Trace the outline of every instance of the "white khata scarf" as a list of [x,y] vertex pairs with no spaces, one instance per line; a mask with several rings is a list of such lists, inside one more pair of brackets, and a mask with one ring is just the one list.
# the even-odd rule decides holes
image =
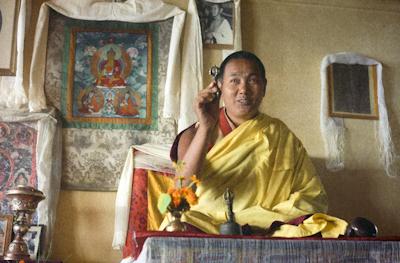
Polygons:
[[321,102],[320,127],[325,146],[325,150],[327,155],[326,166],[329,171],[337,171],[344,168],[344,156],[345,134],[345,130],[343,118],[334,117],[330,117],[328,111],[328,88],[327,69],[330,64],[335,63],[369,65],[376,65],[377,72],[379,120],[376,123],[376,134],[379,144],[380,160],[384,168],[385,172],[388,176],[395,176],[394,160],[396,156],[391,137],[391,130],[389,124],[384,95],[384,91],[382,81],[382,64],[376,60],[354,53],[344,52],[325,56],[322,61],[320,70],[321,78]]

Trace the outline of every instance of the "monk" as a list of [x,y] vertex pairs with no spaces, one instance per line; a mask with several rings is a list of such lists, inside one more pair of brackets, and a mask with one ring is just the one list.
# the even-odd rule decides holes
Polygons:
[[[259,108],[266,91],[267,82],[264,66],[258,57],[249,52],[239,51],[230,55],[221,63],[219,76],[199,93],[195,101],[194,108],[199,121],[178,135],[171,150],[172,160],[182,160],[185,164],[180,174],[188,178],[195,173],[201,182],[196,191],[199,197],[198,204],[192,207],[190,211],[184,213],[182,220],[204,232],[218,234],[219,225],[226,222],[225,205],[223,197],[224,192],[228,187],[234,194],[233,210],[237,224],[248,225],[255,231],[268,229],[273,221],[287,222],[304,215],[327,212],[327,198],[326,193],[301,141],[295,136],[283,122],[260,112]],[[219,104],[220,97],[226,106],[220,109]]]

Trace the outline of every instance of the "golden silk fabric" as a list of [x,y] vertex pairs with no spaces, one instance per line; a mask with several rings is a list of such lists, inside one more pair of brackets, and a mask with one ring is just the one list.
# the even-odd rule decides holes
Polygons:
[[314,234],[320,233],[323,238],[336,238],[340,235],[344,235],[347,227],[347,222],[341,219],[324,214],[320,213],[317,213],[304,220],[301,224],[297,225],[293,225],[287,224],[281,225],[277,230],[273,232],[272,237],[284,237],[295,238],[316,235]]
[[159,211],[157,205],[158,199],[161,194],[167,192],[169,188],[174,186],[174,182],[173,179],[167,176],[160,172],[149,170],[147,172],[148,184],[149,186],[147,190],[148,203],[147,204],[148,208],[147,221],[147,230],[157,230],[163,220],[163,215]]
[[242,124],[217,143],[207,154],[204,168],[199,176],[201,183],[197,191],[200,202],[184,215],[182,219],[208,233],[218,233],[220,224],[226,222],[223,194],[227,187],[232,190],[235,196],[233,205],[236,221],[242,225],[246,224],[265,229],[275,220],[286,222],[301,215],[327,212],[327,197],[322,185],[308,156],[301,143],[289,129],[280,121],[260,113],[257,117]]

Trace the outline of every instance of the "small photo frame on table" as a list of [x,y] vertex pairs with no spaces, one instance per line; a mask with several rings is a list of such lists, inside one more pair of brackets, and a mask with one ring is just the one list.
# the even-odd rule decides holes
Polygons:
[[38,259],[40,251],[41,244],[41,240],[43,235],[44,229],[44,225],[31,225],[28,231],[24,236],[23,238],[27,244],[30,257],[31,260],[35,260]]
[[328,91],[329,97],[328,101],[329,107],[329,115],[333,117],[350,118],[369,119],[375,120],[379,119],[377,87],[377,66],[375,65],[347,64],[339,63],[332,63],[327,67]]
[[198,11],[201,27],[203,46],[207,48],[222,49],[229,49],[233,48],[234,41],[235,27],[234,29],[235,21],[235,5],[233,0],[196,0],[196,3]]
[[11,242],[11,238],[13,222],[13,215],[0,215],[0,257],[4,256],[10,242]]
[[18,17],[20,6],[20,0],[7,0],[5,1],[0,1],[0,49],[2,53],[0,57],[0,76],[15,76],[16,72],[16,57],[17,41]]

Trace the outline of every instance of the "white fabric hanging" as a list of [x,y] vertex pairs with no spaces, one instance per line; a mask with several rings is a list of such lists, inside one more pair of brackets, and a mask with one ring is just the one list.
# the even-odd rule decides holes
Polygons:
[[[187,17],[185,25],[185,30],[183,43],[184,47],[182,51],[182,68],[180,101],[176,101],[176,97],[170,96],[174,93],[168,92],[166,84],[164,111],[164,117],[174,117],[174,119],[178,119],[178,132],[179,132],[185,129],[197,120],[196,116],[193,109],[193,102],[198,93],[203,87],[203,56],[201,30],[196,4],[194,0],[190,0],[188,4],[187,13]],[[173,104],[179,106],[179,110],[175,109],[173,113],[169,110]],[[174,112],[178,113],[179,111],[179,116],[174,116]],[[200,49],[196,47],[200,45]]]
[[233,44],[233,49],[228,50],[228,49],[223,50],[222,53],[222,60],[226,58],[229,54],[233,53],[233,52],[242,50],[242,45],[241,26],[241,15],[240,4],[240,0],[234,0],[234,5],[235,9],[234,14],[235,18],[234,21],[234,26],[235,30]]
[[[113,241],[112,245],[114,249],[122,249],[125,244],[127,234],[129,218],[130,207],[132,188],[133,172],[135,168],[139,168],[150,169],[156,171],[173,173],[173,170],[169,155],[171,145],[163,145],[146,144],[142,145],[137,145],[133,146],[129,149],[125,164],[121,175],[116,198],[115,207],[115,220]],[[140,154],[134,153],[135,149]]]
[[378,103],[379,119],[376,123],[376,135],[379,142],[380,156],[380,160],[384,168],[385,172],[388,176],[395,176],[394,160],[396,156],[391,137],[391,131],[388,118],[384,95],[384,90],[382,80],[382,64],[374,59],[355,53],[347,52],[326,55],[322,61],[320,70],[321,80],[321,102],[320,127],[325,147],[327,157],[326,166],[328,170],[335,171],[343,169],[344,167],[345,128],[343,118],[330,117],[328,113],[328,92],[327,67],[333,63],[371,65],[376,65],[377,72],[378,96]]
[[[36,31],[30,75],[29,98],[29,111],[39,111],[47,107],[44,91],[44,80],[46,53],[47,37],[50,8],[68,17],[86,20],[111,20],[138,23],[152,22],[174,18],[170,46],[165,88],[165,97],[163,113],[165,118],[174,118],[179,125],[178,131],[196,121],[193,115],[186,116],[187,112],[192,111],[193,94],[197,94],[198,90],[202,88],[202,48],[200,24],[194,0],[189,0],[188,15],[182,10],[175,6],[166,4],[159,0],[128,0],[122,3],[116,2],[100,2],[96,0],[72,0],[68,1],[60,0],[51,0],[43,4],[40,10]],[[181,35],[185,25],[183,37]],[[182,47],[180,43],[183,38]]]

